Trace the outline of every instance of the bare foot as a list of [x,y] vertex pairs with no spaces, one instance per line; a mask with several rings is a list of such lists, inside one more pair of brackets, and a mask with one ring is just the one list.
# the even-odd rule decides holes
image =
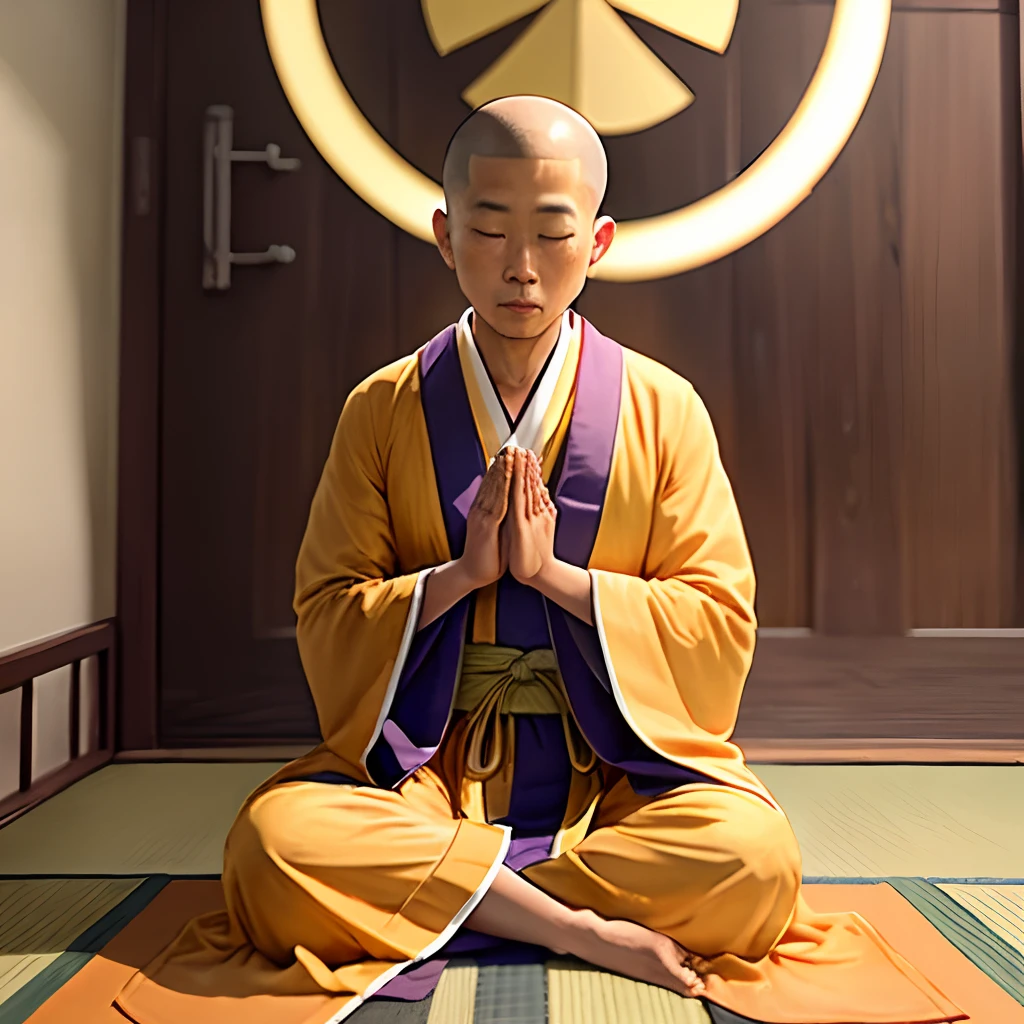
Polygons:
[[464,922],[470,928],[493,936],[542,945],[559,954],[569,953],[597,966],[692,997],[700,996],[705,988],[698,972],[707,966],[667,936],[627,920],[606,920],[590,909],[568,907],[502,864],[485,895]]
[[638,980],[667,988],[684,996],[694,998],[701,996],[705,988],[703,980],[694,968],[700,961],[669,937],[628,920],[606,920],[595,914],[587,917],[587,926],[581,929],[572,943],[573,948],[565,950],[595,965]]

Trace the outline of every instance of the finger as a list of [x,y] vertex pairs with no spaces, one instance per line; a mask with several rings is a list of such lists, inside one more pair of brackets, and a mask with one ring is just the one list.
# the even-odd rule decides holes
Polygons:
[[537,496],[538,512],[546,511],[549,504],[549,496],[548,491],[543,481],[538,465],[535,471],[535,488]]
[[496,515],[503,516],[507,503],[509,484],[511,473],[505,465],[504,460],[498,472],[488,474],[481,486],[481,492],[486,488],[485,506]]
[[482,492],[486,488],[489,494],[497,498],[505,488],[505,481],[510,472],[510,464],[503,450],[492,459],[480,488]]
[[486,477],[478,489],[471,504],[471,512],[475,510],[480,511],[486,511],[488,507],[488,502],[486,482]]
[[705,987],[702,980],[691,970],[687,968],[682,968],[679,977],[691,997],[695,997],[701,995],[704,991]]
[[504,472],[500,480],[499,506],[502,518],[507,514],[509,502],[509,497],[513,479],[513,469],[511,460],[505,458],[504,463]]
[[517,449],[514,458],[514,484],[512,489],[514,506],[517,515],[524,515],[526,505],[524,461],[521,449]]
[[690,954],[688,966],[696,972],[700,978],[712,972],[712,966],[711,962],[694,954]]
[[547,491],[542,482],[538,479],[537,486],[538,513],[540,514],[549,511],[550,502]]
[[504,471],[502,475],[502,493],[507,503],[509,495],[509,488],[512,484],[512,459],[505,459],[502,464]]
[[492,509],[495,503],[495,483],[498,478],[489,470],[481,482],[479,487],[473,504],[480,508],[488,511]]

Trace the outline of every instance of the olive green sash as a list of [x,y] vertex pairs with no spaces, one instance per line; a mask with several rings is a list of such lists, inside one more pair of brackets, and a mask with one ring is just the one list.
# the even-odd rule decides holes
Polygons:
[[561,716],[568,752],[573,768],[582,773],[589,773],[597,763],[596,755],[584,738],[571,712],[553,650],[543,649],[528,652],[496,645],[467,643],[464,648],[461,677],[456,692],[453,708],[470,712],[466,735],[465,778],[484,782],[503,769],[509,774],[514,754],[514,714],[557,714]]

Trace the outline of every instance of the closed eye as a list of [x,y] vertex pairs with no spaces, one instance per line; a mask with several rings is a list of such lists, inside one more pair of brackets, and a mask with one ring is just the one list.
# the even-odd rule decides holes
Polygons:
[[564,236],[550,236],[542,235],[539,237],[549,240],[566,240],[574,237],[574,233],[571,233]]
[[505,237],[501,234],[496,234],[483,232],[478,229],[473,229],[477,234],[485,237],[494,238],[498,238]]

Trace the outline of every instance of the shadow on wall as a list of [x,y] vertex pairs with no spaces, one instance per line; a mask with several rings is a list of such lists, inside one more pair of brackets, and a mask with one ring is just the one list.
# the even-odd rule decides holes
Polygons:
[[[0,124],[3,128],[3,153],[0,162],[0,372],[0,536],[0,652],[115,613],[117,389],[124,0],[15,0],[0,5]],[[43,678],[36,689],[36,775],[60,764],[67,746],[66,680]],[[18,694],[0,696],[0,749],[17,756]],[[0,794],[7,789],[8,757],[0,767]]]

